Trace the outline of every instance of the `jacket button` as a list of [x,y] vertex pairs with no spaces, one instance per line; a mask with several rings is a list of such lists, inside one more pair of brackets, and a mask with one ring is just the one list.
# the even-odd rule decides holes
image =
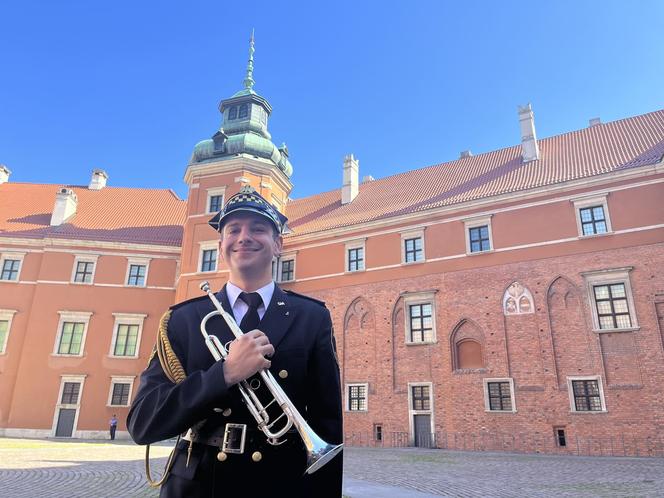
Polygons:
[[252,457],[251,457],[254,462],[260,462],[262,458],[262,456],[261,452],[257,451],[255,451],[252,455]]
[[224,452],[219,452],[217,456],[218,461],[223,462],[227,459],[228,455]]
[[228,409],[223,410],[222,415],[226,417],[228,417],[230,416],[232,412],[231,408],[226,408]]
[[278,374],[281,379],[284,379],[288,377],[288,373],[287,370],[284,369],[279,372],[279,374]]

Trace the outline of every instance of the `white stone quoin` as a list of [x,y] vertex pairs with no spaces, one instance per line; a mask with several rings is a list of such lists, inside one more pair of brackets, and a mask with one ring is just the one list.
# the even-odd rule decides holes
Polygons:
[[357,196],[359,189],[359,161],[354,158],[353,154],[350,154],[344,157],[343,172],[342,203],[343,204],[349,203]]
[[76,213],[77,205],[77,197],[74,191],[71,189],[63,187],[58,190],[50,223],[51,226],[59,226],[70,218]]
[[88,189],[93,190],[100,190],[105,187],[108,179],[108,174],[104,170],[98,169],[94,169],[91,178]]
[[522,157],[524,162],[528,162],[539,159],[539,148],[537,142],[534,120],[534,116],[530,102],[526,106],[518,106],[518,110],[521,134],[522,152]]
[[0,184],[5,183],[9,181],[9,177],[11,173],[11,172],[7,167],[6,165],[2,164],[0,164]]

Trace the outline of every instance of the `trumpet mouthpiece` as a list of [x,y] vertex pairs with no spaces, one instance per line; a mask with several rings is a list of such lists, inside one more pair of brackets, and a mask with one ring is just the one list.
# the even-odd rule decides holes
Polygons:
[[205,292],[206,292],[210,289],[208,281],[203,281],[200,285],[200,289]]

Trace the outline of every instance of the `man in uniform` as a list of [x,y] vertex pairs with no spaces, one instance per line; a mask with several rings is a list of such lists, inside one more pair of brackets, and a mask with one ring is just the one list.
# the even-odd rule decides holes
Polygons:
[[[286,218],[250,187],[243,187],[209,223],[222,234],[218,251],[229,269],[229,282],[215,295],[225,310],[231,314],[244,332],[240,339],[235,339],[222,317],[217,315],[208,320],[206,330],[228,346],[229,353],[224,361],[215,362],[205,343],[199,327],[203,318],[216,308],[207,296],[192,299],[171,307],[162,319],[157,344],[146,370],[142,373],[140,387],[129,412],[127,424],[131,436],[138,444],[148,444],[186,433],[175,449],[168,476],[162,486],[160,497],[182,498],[209,497],[340,497],[342,481],[342,457],[341,453],[313,474],[305,476],[306,456],[301,436],[293,428],[287,433],[283,444],[271,445],[244,404],[236,384],[247,378],[257,388],[255,373],[266,367],[271,371],[287,395],[315,432],[328,443],[341,443],[343,439],[340,380],[330,313],[322,302],[281,289],[272,280],[272,260],[280,253]],[[256,392],[265,394],[264,385]],[[270,400],[262,394],[264,404]],[[228,447],[222,446],[226,436]],[[282,419],[273,428],[281,427]]]

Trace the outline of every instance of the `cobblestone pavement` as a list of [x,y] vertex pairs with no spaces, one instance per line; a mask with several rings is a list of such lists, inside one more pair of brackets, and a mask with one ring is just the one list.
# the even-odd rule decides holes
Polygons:
[[[344,494],[350,498],[422,498],[440,496],[465,498],[490,497],[664,497],[664,458],[583,457],[555,456],[428,450],[409,448],[395,449],[346,448]],[[8,498],[131,498],[156,497],[158,493],[145,484],[143,461],[144,449],[126,441],[105,442],[93,441],[35,440],[0,438],[0,496]],[[169,445],[157,445],[151,449],[153,469],[160,474],[170,449]]]

